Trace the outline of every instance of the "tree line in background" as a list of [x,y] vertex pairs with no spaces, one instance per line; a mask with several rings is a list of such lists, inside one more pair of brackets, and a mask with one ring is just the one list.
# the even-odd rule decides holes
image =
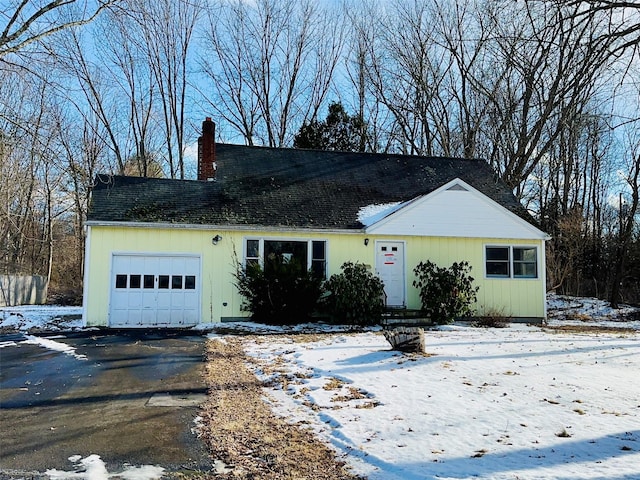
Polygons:
[[556,0],[394,0],[330,2],[273,0],[72,0],[65,2],[38,0],[11,1],[0,7],[0,274],[31,273],[50,275],[53,291],[79,293],[82,281],[83,225],[96,172],[194,179],[194,145],[204,116],[216,119],[219,140],[257,145],[485,158],[552,238],[547,251],[547,286],[562,293],[605,297],[617,301],[640,302],[639,176],[640,164],[640,6],[628,2]]

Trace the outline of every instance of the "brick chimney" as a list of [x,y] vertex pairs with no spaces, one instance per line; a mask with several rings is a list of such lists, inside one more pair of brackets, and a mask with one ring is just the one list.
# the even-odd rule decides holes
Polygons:
[[216,173],[217,167],[215,159],[215,124],[210,117],[206,117],[205,121],[202,124],[202,135],[198,139],[198,180],[203,181],[214,181],[216,178]]

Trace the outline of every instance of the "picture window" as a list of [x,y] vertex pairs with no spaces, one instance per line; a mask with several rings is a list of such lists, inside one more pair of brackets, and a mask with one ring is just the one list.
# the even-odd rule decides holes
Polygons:
[[260,239],[245,239],[245,266],[255,264],[259,264],[268,270],[271,261],[278,259],[285,263],[294,263],[298,265],[303,269],[312,271],[323,278],[325,278],[327,265],[326,258],[326,241],[308,240],[282,240]]

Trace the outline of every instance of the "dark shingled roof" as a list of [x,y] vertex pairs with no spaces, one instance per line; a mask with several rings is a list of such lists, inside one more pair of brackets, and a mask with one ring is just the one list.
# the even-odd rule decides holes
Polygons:
[[158,222],[220,225],[351,229],[364,227],[357,219],[359,209],[367,205],[407,201],[429,193],[457,177],[528,221],[533,221],[505,184],[498,180],[485,161],[474,159],[439,158],[399,155],[272,148],[222,144],[216,144],[217,180],[212,182],[100,175],[96,179],[88,215],[88,221]]

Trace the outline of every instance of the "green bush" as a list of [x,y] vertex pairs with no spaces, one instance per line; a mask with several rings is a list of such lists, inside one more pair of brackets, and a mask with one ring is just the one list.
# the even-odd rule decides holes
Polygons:
[[299,262],[293,259],[287,261],[275,255],[265,260],[265,268],[256,263],[250,263],[244,268],[238,263],[236,271],[236,285],[243,298],[242,310],[251,312],[251,317],[253,321],[279,325],[287,325],[299,323],[308,320],[316,308],[322,289],[322,279],[310,271],[306,271]]
[[379,323],[384,309],[384,286],[382,280],[367,269],[363,264],[347,262],[341,266],[342,273],[333,275],[326,281],[324,286],[326,293],[323,303],[324,309],[332,318],[334,322],[361,326]]
[[413,281],[413,286],[418,288],[423,310],[435,324],[444,324],[451,323],[457,318],[471,315],[471,306],[476,300],[476,294],[479,288],[472,285],[474,279],[469,274],[471,268],[467,262],[454,262],[450,268],[439,267],[431,261],[419,263],[413,270],[417,278]]

